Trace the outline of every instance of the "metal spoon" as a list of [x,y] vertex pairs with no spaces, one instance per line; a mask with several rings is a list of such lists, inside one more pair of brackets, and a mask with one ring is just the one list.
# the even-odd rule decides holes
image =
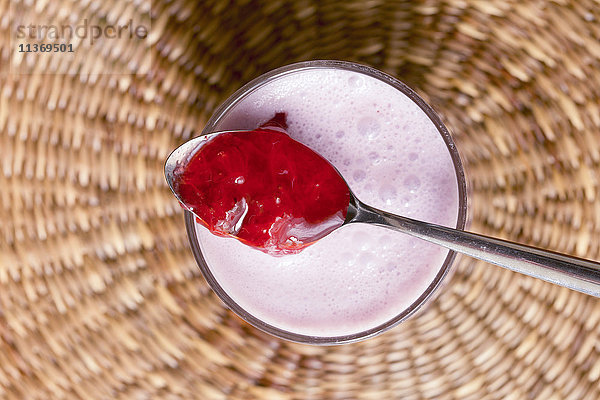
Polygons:
[[[386,212],[362,203],[350,190],[351,199],[346,219],[342,226],[352,223],[368,223],[392,229],[439,245],[460,253],[518,272],[594,296],[600,297],[600,263],[487,236],[424,222]],[[216,132],[210,134],[194,138],[184,143],[171,153],[165,162],[165,177],[171,190],[179,201],[186,207],[174,187],[174,171],[179,164],[184,163],[206,142],[223,132]]]

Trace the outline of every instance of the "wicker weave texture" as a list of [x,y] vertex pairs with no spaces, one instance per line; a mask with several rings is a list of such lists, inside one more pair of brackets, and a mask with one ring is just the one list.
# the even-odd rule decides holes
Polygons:
[[[5,399],[374,399],[600,399],[600,302],[596,299],[462,257],[453,276],[436,301],[416,317],[377,338],[339,347],[312,347],[283,342],[255,330],[227,311],[200,276],[188,247],[181,210],[168,191],[162,173],[164,159],[180,142],[199,133],[213,109],[239,86],[262,72],[295,61],[326,57],[363,62],[393,74],[417,90],[433,104],[453,132],[464,159],[471,188],[472,230],[594,259],[600,259],[600,2],[592,0],[405,0],[199,0],[153,0],[150,47],[139,49],[108,43],[78,47],[71,59],[62,54],[19,56],[13,46],[11,16],[16,10],[32,22],[85,16],[94,21],[145,13],[139,2],[124,1],[50,0],[28,1],[0,0],[0,398]],[[99,74],[105,66],[135,69],[135,75]]]

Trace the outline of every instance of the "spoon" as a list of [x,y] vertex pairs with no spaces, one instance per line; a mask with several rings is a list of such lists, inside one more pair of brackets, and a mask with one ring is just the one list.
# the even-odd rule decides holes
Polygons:
[[[346,218],[342,226],[353,223],[367,223],[387,228],[413,236],[463,254],[500,266],[513,271],[544,280],[571,289],[600,298],[600,263],[500,239],[425,222],[397,215],[374,208],[360,201],[350,190],[350,201]],[[178,165],[185,163],[207,142],[223,132],[217,132],[194,138],[184,143],[171,153],[165,162],[165,175],[168,185],[175,196],[186,209],[191,212],[182,200],[174,185],[175,178],[174,172]]]

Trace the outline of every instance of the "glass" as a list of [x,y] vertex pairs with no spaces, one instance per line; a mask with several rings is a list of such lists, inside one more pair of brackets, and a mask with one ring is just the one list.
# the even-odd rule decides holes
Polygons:
[[[434,124],[445,143],[454,165],[458,187],[458,203],[459,207],[456,228],[464,229],[467,222],[467,185],[461,160],[453,140],[450,134],[435,111],[419,96],[411,89],[402,82],[391,76],[368,66],[350,62],[330,60],[316,60],[287,65],[263,74],[242,87],[231,96],[217,109],[208,122],[202,133],[203,135],[216,131],[215,127],[227,114],[232,108],[257,88],[273,80],[288,74],[307,69],[322,68],[342,69],[359,73],[378,79],[400,91],[420,107]],[[433,296],[450,270],[456,255],[450,250],[433,281],[416,301],[390,320],[371,329],[349,335],[328,337],[303,335],[281,329],[271,325],[255,317],[234,301],[219,284],[204,259],[196,232],[195,219],[192,213],[185,211],[185,223],[193,254],[205,278],[210,286],[226,305],[240,317],[255,327],[280,338],[301,343],[321,345],[342,344],[365,339],[381,333],[395,326],[412,315]]]

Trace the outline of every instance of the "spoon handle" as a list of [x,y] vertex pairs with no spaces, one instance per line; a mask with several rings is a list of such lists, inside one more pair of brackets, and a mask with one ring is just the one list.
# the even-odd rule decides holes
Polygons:
[[442,246],[454,251],[518,272],[594,296],[600,297],[600,263],[508,241],[415,220],[379,210],[357,201],[349,210],[349,216],[348,223],[357,222],[368,223],[393,229]]

